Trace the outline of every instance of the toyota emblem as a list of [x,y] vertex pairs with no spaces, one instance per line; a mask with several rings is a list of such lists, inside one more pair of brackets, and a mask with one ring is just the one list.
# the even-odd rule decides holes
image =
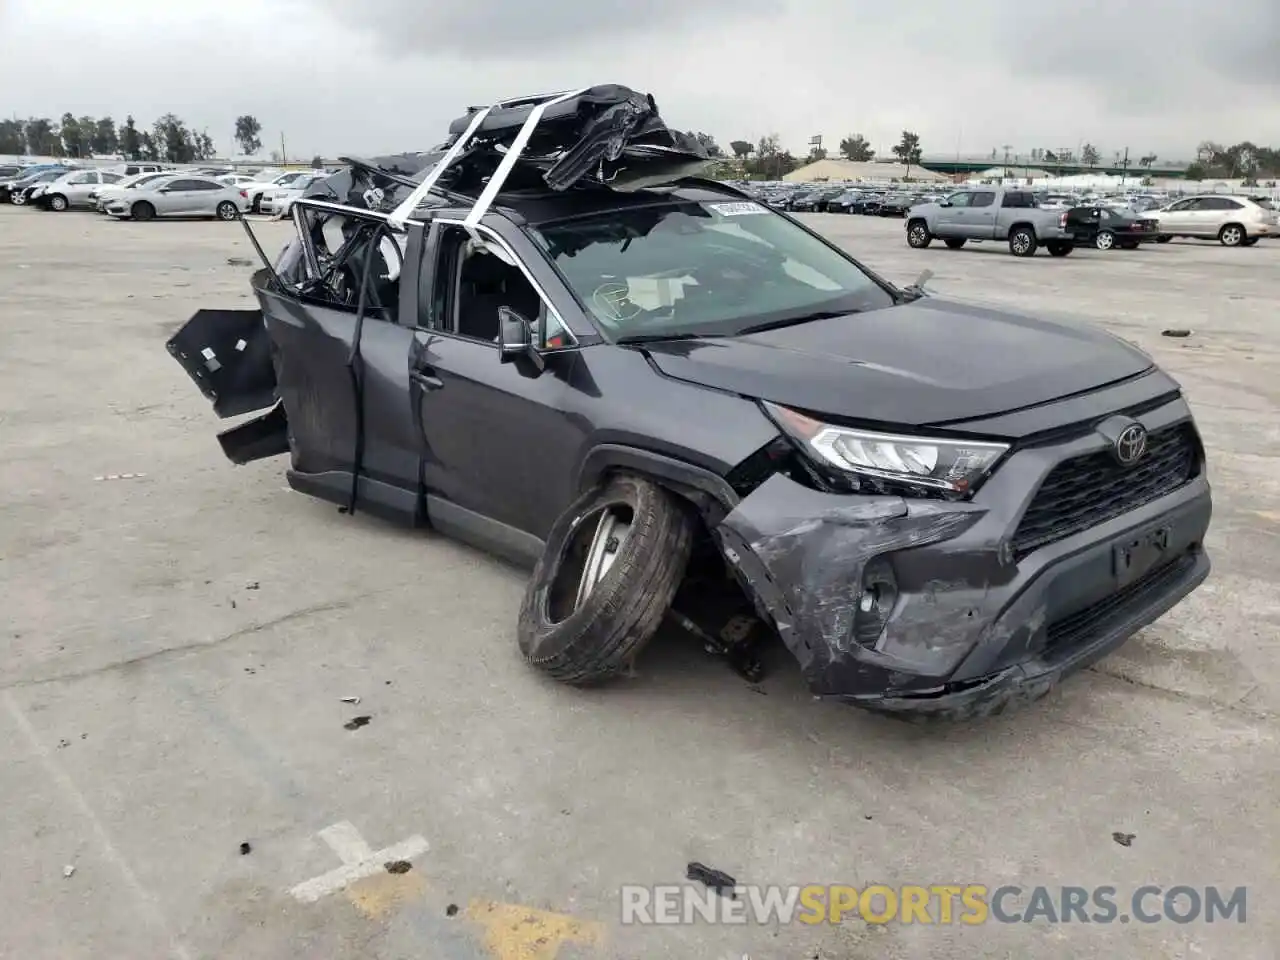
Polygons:
[[1135,423],[1125,428],[1117,437],[1114,443],[1114,452],[1119,463],[1125,466],[1129,466],[1137,462],[1145,454],[1147,447],[1147,431],[1141,424]]

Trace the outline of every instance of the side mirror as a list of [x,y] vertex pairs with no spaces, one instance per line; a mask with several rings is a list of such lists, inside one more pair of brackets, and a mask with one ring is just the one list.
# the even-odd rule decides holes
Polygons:
[[527,318],[509,307],[503,306],[498,308],[499,322],[499,358],[501,363],[510,363],[522,357],[532,360],[540,371],[545,364],[542,357],[535,347],[533,341],[533,325]]
[[951,201],[947,200],[942,200],[937,204],[941,207],[948,208],[953,205]]

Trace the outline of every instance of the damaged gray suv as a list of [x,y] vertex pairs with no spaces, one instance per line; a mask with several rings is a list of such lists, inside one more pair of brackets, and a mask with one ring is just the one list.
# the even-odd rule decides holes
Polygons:
[[[268,410],[220,435],[225,454],[238,463],[286,453],[294,489],[406,525],[427,525],[533,567],[517,629],[519,646],[529,662],[568,683],[593,683],[624,672],[664,619],[674,619],[729,656],[764,635],[780,636],[815,693],[886,711],[958,717],[986,714],[1045,692],[1065,675],[1098,659],[1187,596],[1210,571],[1203,544],[1212,509],[1202,444],[1180,387],[1137,349],[1105,333],[956,303],[890,284],[802,225],[723,185],[687,177],[706,157],[662,124],[651,97],[613,86],[492,105],[461,117],[436,153],[356,160],[292,208],[296,239],[252,277],[259,310],[200,310],[168,346],[223,417]],[[735,597],[735,615],[707,617],[708,598]]]

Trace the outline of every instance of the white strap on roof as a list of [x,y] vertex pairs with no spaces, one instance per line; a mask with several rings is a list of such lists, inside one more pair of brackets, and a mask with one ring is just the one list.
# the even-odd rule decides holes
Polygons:
[[432,169],[427,176],[390,215],[389,220],[393,226],[403,230],[414,209],[428,196],[440,177],[461,153],[493,108],[489,106],[477,112],[464,132]]
[[547,108],[579,96],[592,88],[583,88],[560,94],[539,104],[532,110],[502,161],[464,221],[464,226],[472,236],[476,237],[474,229],[487,212],[493,201],[500,192],[507,178],[526,147]]

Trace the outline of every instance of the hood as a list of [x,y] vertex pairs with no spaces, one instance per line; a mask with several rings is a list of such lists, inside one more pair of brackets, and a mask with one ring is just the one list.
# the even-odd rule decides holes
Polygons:
[[1134,376],[1152,367],[1152,361],[1137,349],[1101,330],[1020,316],[985,307],[926,297],[914,303],[732,338],[645,344],[645,348],[656,368],[669,377],[809,411],[875,423],[909,426],[939,425],[995,415],[1052,401]]

